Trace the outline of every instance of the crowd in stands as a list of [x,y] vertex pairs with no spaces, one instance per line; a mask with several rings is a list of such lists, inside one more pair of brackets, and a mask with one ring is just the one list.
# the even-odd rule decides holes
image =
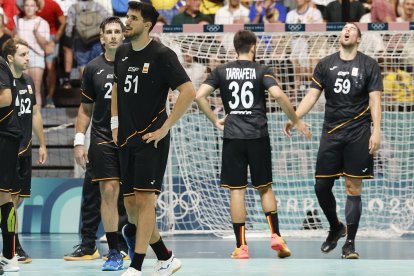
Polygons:
[[[57,87],[65,89],[71,89],[70,77],[74,67],[79,69],[77,77],[82,75],[83,69],[88,62],[101,53],[102,49],[97,35],[82,32],[84,17],[100,22],[99,20],[111,15],[125,16],[128,0],[0,0],[0,55],[3,43],[12,36],[17,36],[27,41],[30,46],[30,61],[28,73],[34,80],[35,84],[37,101],[41,106],[54,107],[53,98]],[[159,24],[246,24],[271,23],[307,23],[342,22],[342,0],[188,0],[142,0],[153,4],[160,13]],[[358,22],[396,22],[414,21],[414,0],[349,0],[349,21]],[[42,94],[45,100],[42,105]]]

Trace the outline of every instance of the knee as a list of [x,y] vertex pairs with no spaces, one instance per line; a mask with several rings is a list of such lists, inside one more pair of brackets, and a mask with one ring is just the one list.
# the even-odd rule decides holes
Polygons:
[[149,192],[135,192],[135,203],[138,207],[139,208],[145,207],[149,205],[151,206],[155,206],[155,193]]
[[315,192],[317,195],[322,194],[326,192],[330,192],[331,191],[334,184],[335,179],[323,179],[317,178],[315,182],[315,187],[314,185]]
[[346,191],[347,195],[352,196],[357,196],[361,195],[362,191],[362,185],[359,185],[356,183],[346,181],[345,185],[346,189]]

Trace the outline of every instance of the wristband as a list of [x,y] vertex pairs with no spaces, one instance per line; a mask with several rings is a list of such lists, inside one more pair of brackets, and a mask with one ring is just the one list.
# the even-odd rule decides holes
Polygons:
[[119,126],[118,116],[112,116],[111,118],[110,127],[111,125],[111,130],[117,129]]
[[74,142],[74,146],[83,145],[84,145],[85,141],[85,134],[81,133],[76,133],[75,136]]

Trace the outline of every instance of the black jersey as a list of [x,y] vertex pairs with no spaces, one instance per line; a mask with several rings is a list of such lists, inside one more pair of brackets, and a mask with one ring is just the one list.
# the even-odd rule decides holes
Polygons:
[[276,77],[270,68],[251,61],[241,60],[237,60],[217,67],[209,76],[204,83],[209,85],[215,88],[219,88],[225,111],[228,115],[225,120],[224,134],[224,138],[237,139],[255,139],[268,136],[268,129],[266,111],[266,90],[271,87],[277,85]]
[[100,55],[89,62],[85,68],[82,79],[82,83],[81,87],[82,95],[81,101],[84,103],[95,103],[92,119],[91,134],[96,137],[98,142],[106,142],[112,140],[112,134],[110,126],[111,108],[111,96],[114,77],[114,63],[105,59],[104,55]]
[[166,107],[165,107],[168,94],[170,88],[174,90],[179,86],[190,80],[174,52],[169,48],[158,42],[152,40],[146,47],[138,51],[132,49],[131,43],[122,45],[117,49],[114,66],[115,78],[117,85],[118,113],[119,120],[118,139],[120,146],[129,145],[138,145],[143,143],[141,136],[148,132],[155,130],[161,127],[167,118]]
[[21,130],[20,125],[18,121],[17,114],[15,111],[15,104],[17,95],[14,78],[10,69],[8,65],[4,59],[0,56],[0,89],[11,89],[12,97],[12,102],[9,106],[0,108],[0,135],[5,136],[13,137],[19,139],[21,134]]
[[325,91],[326,103],[324,126],[324,130],[330,132],[339,129],[349,130],[358,126],[371,123],[371,116],[369,106],[369,93],[375,91],[383,91],[383,86],[379,64],[375,60],[364,54],[359,52],[353,60],[346,61],[341,59],[338,52],[322,59],[317,65],[313,74],[311,87]]
[[19,152],[19,156],[27,156],[31,155],[32,128],[33,116],[33,106],[36,105],[35,91],[35,87],[32,78],[28,75],[23,73],[19,79],[15,79],[16,88],[17,92],[16,105],[16,111],[18,115],[19,122],[22,129],[22,134],[20,142]]

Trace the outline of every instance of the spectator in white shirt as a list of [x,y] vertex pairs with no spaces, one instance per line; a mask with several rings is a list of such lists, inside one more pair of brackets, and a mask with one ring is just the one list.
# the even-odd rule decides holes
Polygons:
[[227,4],[216,11],[214,23],[217,24],[241,24],[248,23],[249,21],[249,9],[240,4],[240,0],[229,0]]
[[317,8],[313,7],[312,3],[306,0],[296,0],[297,6],[297,8],[288,12],[286,20],[286,23],[302,23],[306,24],[311,23],[322,23],[323,21],[322,15],[321,13]]

